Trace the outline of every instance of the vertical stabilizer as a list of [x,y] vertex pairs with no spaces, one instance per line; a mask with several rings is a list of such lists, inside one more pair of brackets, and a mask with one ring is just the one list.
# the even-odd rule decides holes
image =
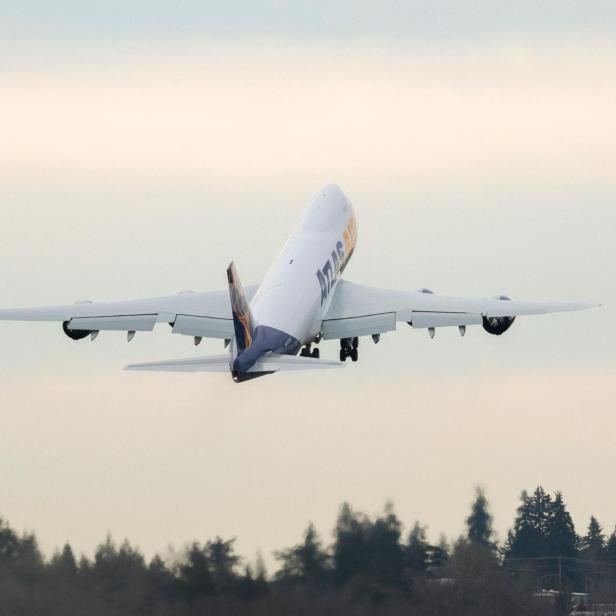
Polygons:
[[254,321],[252,313],[237,272],[234,262],[231,262],[227,269],[227,273],[236,342],[238,355],[251,346],[253,337],[254,325]]

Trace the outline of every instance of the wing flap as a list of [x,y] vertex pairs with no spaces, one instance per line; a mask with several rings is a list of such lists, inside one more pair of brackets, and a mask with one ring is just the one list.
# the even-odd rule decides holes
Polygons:
[[[70,330],[99,330],[151,331],[155,323],[161,322],[174,324],[174,333],[213,338],[231,338],[233,331],[233,323],[228,290],[219,291],[196,293],[189,292],[172,296],[117,302],[82,302],[75,304],[59,306],[0,310],[0,320],[23,321],[45,321],[68,322]],[[250,300],[256,291],[257,285],[245,287],[246,297]]]
[[396,314],[393,312],[389,313],[338,319],[328,319],[323,322],[322,333],[324,339],[336,339],[384,333],[396,329]]
[[482,316],[478,314],[468,313],[452,313],[442,312],[412,311],[409,322],[415,328],[441,327],[482,324]]
[[234,334],[234,329],[232,319],[227,319],[186,315],[177,315],[173,326],[172,333],[193,336],[231,339]]
[[[323,335],[330,338],[359,336],[380,333],[396,328],[382,329],[393,314],[396,322],[400,321],[409,322],[415,327],[422,328],[480,324],[483,317],[511,317],[583,310],[598,306],[596,304],[577,302],[539,302],[515,301],[496,299],[478,299],[444,296],[418,291],[400,291],[376,288],[357,284],[342,280],[338,284],[334,298],[322,324]],[[367,332],[372,326],[374,331]]]
[[152,331],[157,319],[157,315],[134,315],[120,316],[98,317],[82,317],[72,318],[68,323],[67,327],[71,330],[80,330],[97,331],[104,330],[127,331]]

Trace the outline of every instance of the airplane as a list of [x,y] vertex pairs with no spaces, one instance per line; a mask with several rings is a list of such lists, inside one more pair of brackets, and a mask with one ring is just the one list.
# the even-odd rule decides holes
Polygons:
[[[174,334],[192,336],[196,346],[205,338],[222,339],[227,350],[224,354],[128,365],[125,369],[170,372],[229,372],[236,383],[281,371],[303,370],[344,367],[347,359],[358,361],[359,337],[370,336],[376,344],[382,334],[396,330],[397,323],[406,323],[414,328],[426,329],[432,339],[438,327],[456,326],[463,337],[470,325],[481,325],[487,333],[499,336],[508,330],[518,316],[588,309],[597,304],[514,301],[503,295],[489,299],[470,299],[437,295],[425,288],[412,291],[390,290],[361,285],[341,279],[355,249],[358,232],[355,214],[351,203],[338,186],[331,184],[323,187],[307,208],[295,229],[259,285],[242,287],[234,262],[227,269],[228,290],[181,294],[157,298],[106,303],[78,302],[72,305],[8,310],[0,310],[0,320],[61,322],[64,333],[73,340],[95,339],[101,330],[126,331],[129,342],[137,331],[152,331],[156,323],[166,323]],[[340,339],[339,361],[320,359],[318,342],[331,339]]]

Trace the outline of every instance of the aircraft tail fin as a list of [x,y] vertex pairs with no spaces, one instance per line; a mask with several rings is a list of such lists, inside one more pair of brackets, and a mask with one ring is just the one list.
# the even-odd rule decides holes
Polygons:
[[254,327],[254,319],[242,285],[239,278],[234,262],[231,262],[227,269],[227,274],[234,327],[237,349],[238,354],[251,346],[252,342]]

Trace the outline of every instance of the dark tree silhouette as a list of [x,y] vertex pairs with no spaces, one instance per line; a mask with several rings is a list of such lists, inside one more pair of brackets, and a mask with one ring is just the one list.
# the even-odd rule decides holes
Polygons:
[[602,527],[594,516],[591,516],[586,535],[580,539],[580,552],[582,557],[589,560],[603,560],[605,554],[606,542]]
[[187,601],[192,601],[215,593],[215,586],[208,558],[207,551],[202,548],[199,543],[193,542],[189,547],[186,553],[185,562],[180,565],[178,572],[180,592]]
[[605,559],[610,563],[616,564],[616,528],[614,530],[608,539],[606,544],[605,551]]
[[484,546],[492,549],[496,546],[492,541],[493,532],[492,525],[492,517],[488,508],[488,502],[482,487],[477,487],[476,492],[475,499],[472,504],[471,513],[466,520],[467,530],[467,538],[471,543]]
[[415,575],[420,574],[425,574],[427,570],[431,553],[431,547],[426,538],[426,529],[416,521],[409,534],[404,554],[406,566],[411,574]]
[[571,516],[567,510],[560,492],[556,492],[555,499],[549,504],[547,522],[545,527],[546,539],[546,550],[545,555],[550,556],[561,556],[574,558],[577,554],[577,549],[578,539]]
[[513,530],[509,532],[505,548],[505,553],[508,558],[529,558],[546,555],[548,517],[550,513],[551,499],[545,492],[542,487],[538,487],[531,496],[525,490],[521,496],[521,504],[518,508]]
[[342,586],[352,578],[366,570],[367,552],[366,538],[368,530],[369,522],[366,517],[353,511],[348,503],[344,503],[340,510],[335,529],[335,539],[333,551],[334,575],[337,585]]
[[394,512],[393,505],[389,502],[385,508],[384,515],[379,517],[372,523],[367,526],[367,568],[365,573],[380,583],[388,586],[397,587],[401,586],[404,566],[404,552],[400,542],[402,525]]
[[77,575],[78,568],[76,560],[71,547],[67,542],[64,546],[61,552],[56,552],[52,558],[50,564],[50,568],[54,570],[58,574],[70,578]]
[[[69,544],[45,561],[32,533],[18,533],[0,519],[0,614],[27,616],[77,616],[85,613],[100,616],[163,616],[227,615],[256,616],[295,613],[301,614],[365,616],[369,614],[423,616],[474,616],[478,614],[501,614],[505,616],[553,616],[553,606],[534,596],[536,588],[563,588],[569,590],[590,590],[604,602],[615,600],[614,574],[608,563],[616,563],[616,530],[606,542],[601,527],[593,517],[580,544],[560,492],[552,498],[540,487],[530,495],[524,493],[507,545],[507,552],[532,557],[511,570],[510,561],[501,559],[492,546],[491,518],[484,493],[477,491],[465,534],[451,550],[443,537],[437,546],[428,544],[425,528],[416,522],[404,543],[401,538],[402,524],[389,504],[381,515],[369,517],[344,504],[340,510],[331,547],[323,546],[312,523],[298,544],[276,554],[281,565],[273,580],[269,582],[261,559],[240,569],[241,558],[235,553],[234,540],[215,539],[190,545],[167,561],[155,555],[147,565],[141,552],[126,540],[119,546],[109,537],[97,547],[91,560],[84,556],[77,561]],[[527,583],[524,576],[534,571],[536,576]],[[572,558],[580,554],[587,559],[582,561]],[[600,553],[603,560],[588,555]]]
[[320,540],[312,522],[305,531],[303,542],[293,547],[277,552],[275,556],[281,563],[281,567],[275,577],[281,582],[294,584],[301,583],[316,589],[323,589],[330,577],[329,556],[322,548]]
[[235,554],[233,544],[236,539],[231,539],[226,541],[217,536],[214,541],[208,541],[205,548],[209,569],[217,592],[222,593],[232,588],[236,580],[236,573],[235,569],[241,559]]

